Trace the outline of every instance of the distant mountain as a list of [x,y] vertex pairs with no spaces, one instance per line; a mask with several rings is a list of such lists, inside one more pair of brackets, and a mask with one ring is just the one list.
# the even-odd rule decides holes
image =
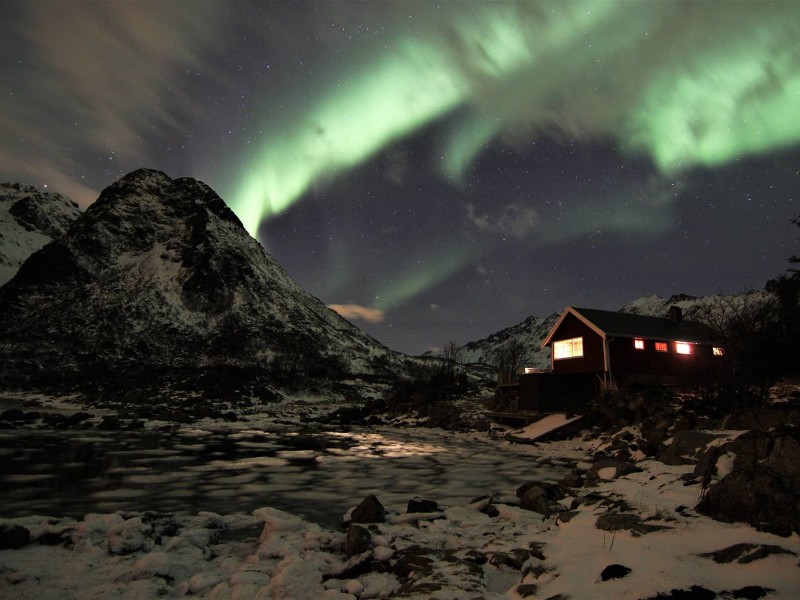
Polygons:
[[33,253],[51,241],[64,235],[71,224],[80,216],[81,212],[77,204],[62,194],[41,192],[37,188],[16,183],[0,183],[0,287],[11,279],[25,260]]
[[467,343],[463,346],[465,362],[490,362],[490,358],[493,352],[513,340],[517,341],[527,348],[531,360],[527,362],[527,366],[538,368],[545,368],[550,366],[550,349],[542,350],[539,346],[559,317],[561,313],[554,313],[546,317],[542,318],[534,316],[529,317],[519,324],[509,327],[480,340]]
[[[517,340],[526,347],[531,358],[526,365],[535,368],[546,368],[550,366],[550,349],[541,350],[541,345],[560,316],[562,310],[543,318],[532,316],[518,324],[500,331],[480,340],[470,342],[464,345],[464,362],[484,362],[498,349],[512,340]],[[666,316],[670,306],[677,306],[681,308],[685,319],[696,319],[705,310],[729,299],[743,298],[745,294],[736,294],[728,296],[715,295],[702,297],[679,294],[666,299],[656,295],[648,295],[631,302],[621,308],[620,312],[650,316]],[[753,290],[750,294],[762,299],[767,298],[767,292]]]
[[172,179],[158,171],[142,169],[129,174],[105,189],[64,235],[33,254],[0,291],[0,376],[8,381],[67,380],[74,378],[147,378],[166,371],[187,371],[223,366],[236,369],[268,373],[274,381],[312,380],[316,377],[370,374],[398,357],[296,285],[211,188],[191,178]]

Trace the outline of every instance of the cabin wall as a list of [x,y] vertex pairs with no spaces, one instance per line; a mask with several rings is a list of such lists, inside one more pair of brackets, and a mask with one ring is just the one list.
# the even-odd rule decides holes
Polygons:
[[644,349],[638,351],[634,346],[634,338],[615,338],[609,340],[610,369],[615,375],[636,374],[654,375],[679,378],[694,377],[722,359],[713,356],[711,346],[696,344],[692,344],[692,353],[688,355],[678,354],[675,350],[675,341],[667,341],[669,352],[656,352],[655,347],[655,340],[644,339]]
[[553,372],[560,374],[595,373],[604,373],[604,353],[602,337],[573,315],[568,314],[552,337],[552,342],[583,336],[583,357],[553,360]]
[[590,401],[594,399],[599,393],[599,380],[593,375],[559,375],[551,373],[520,374],[518,392],[518,410],[525,412],[538,412],[543,413],[558,412],[577,413]]

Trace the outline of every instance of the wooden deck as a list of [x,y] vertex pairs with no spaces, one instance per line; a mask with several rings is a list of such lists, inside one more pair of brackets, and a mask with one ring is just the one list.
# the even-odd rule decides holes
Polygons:
[[542,414],[531,412],[509,412],[487,411],[483,414],[492,420],[493,420],[503,423],[510,422],[514,424],[522,423],[523,425],[527,425],[541,418]]

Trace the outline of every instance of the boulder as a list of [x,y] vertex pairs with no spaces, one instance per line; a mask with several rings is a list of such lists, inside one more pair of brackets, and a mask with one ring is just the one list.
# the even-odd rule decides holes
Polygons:
[[3,411],[0,415],[0,421],[19,421],[24,420],[25,416],[24,412],[17,408],[13,408]]
[[643,470],[630,462],[613,459],[602,458],[596,460],[585,476],[585,481],[586,485],[593,485],[602,479],[614,479],[636,472]]
[[596,528],[607,531],[614,531],[624,529],[631,529],[637,526],[641,521],[641,516],[630,513],[608,513],[598,517],[595,524]]
[[550,503],[548,499],[546,490],[538,486],[529,488],[522,497],[520,506],[524,509],[536,512],[548,516],[551,514]]
[[25,527],[14,525],[6,526],[0,526],[0,550],[11,549],[19,549],[29,544],[31,540],[30,531]]
[[435,501],[421,498],[419,497],[415,497],[408,501],[407,509],[407,513],[430,513],[439,511],[438,505]]
[[696,464],[698,451],[712,441],[722,435],[705,432],[692,430],[685,430],[677,432],[672,439],[672,443],[663,450],[658,456],[658,460],[668,465],[677,465]]
[[112,416],[105,416],[100,424],[98,424],[97,429],[102,430],[116,430],[120,429],[121,424],[120,419],[116,416],[110,415]]
[[734,468],[736,469],[709,488],[702,500],[696,507],[697,511],[718,520],[729,522],[741,521],[749,523],[758,529],[786,537],[795,532],[800,532],[800,495],[795,488],[790,488],[787,479],[774,469],[763,465]]
[[699,556],[713,559],[716,563],[727,564],[735,561],[741,564],[745,564],[762,559],[770,555],[783,554],[795,555],[795,553],[776,545],[764,544],[739,543],[719,550],[700,554]]
[[751,431],[743,434],[732,441],[722,446],[710,448],[700,456],[694,471],[694,477],[703,477],[709,480],[712,475],[717,475],[716,462],[721,455],[728,453],[735,455],[734,470],[763,465],[770,467],[786,479],[786,483],[790,488],[800,490],[800,438],[800,433],[791,426],[770,432],[758,431]]
[[530,489],[535,487],[542,489],[550,500],[559,500],[563,498],[567,495],[565,490],[560,485],[547,482],[536,481],[532,481],[524,484],[516,489],[516,496],[521,499]]
[[75,413],[65,419],[60,425],[60,427],[65,428],[70,428],[75,427],[81,424],[85,421],[94,417],[89,413],[80,411],[80,412]]
[[367,529],[355,524],[351,524],[347,531],[345,541],[345,552],[348,557],[364,553],[371,548],[371,535]]
[[743,409],[732,414],[723,422],[722,428],[734,430],[767,430],[789,424],[800,427],[800,407],[788,404],[777,404],[756,408]]
[[384,508],[375,495],[369,495],[351,512],[351,523],[373,523],[384,522],[386,513]]
[[611,564],[604,568],[601,574],[601,581],[607,581],[613,579],[620,579],[625,577],[631,572],[630,568],[620,564]]

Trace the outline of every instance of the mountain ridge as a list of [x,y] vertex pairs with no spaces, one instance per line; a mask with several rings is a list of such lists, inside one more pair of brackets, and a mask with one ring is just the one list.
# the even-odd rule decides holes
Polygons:
[[3,377],[60,378],[165,369],[197,369],[220,365],[276,372],[306,368],[322,372],[332,369],[351,375],[374,374],[378,365],[398,356],[331,310],[318,299],[299,288],[261,244],[247,233],[238,218],[209,186],[191,178],[172,179],[160,171],[140,168],[108,186],[63,236],[33,253],[0,291],[0,354]]
[[14,183],[0,183],[0,261],[0,287],[11,279],[25,260],[34,252],[50,242],[64,235],[73,222],[81,215],[81,210],[75,202],[61,194],[41,191],[35,187]]

